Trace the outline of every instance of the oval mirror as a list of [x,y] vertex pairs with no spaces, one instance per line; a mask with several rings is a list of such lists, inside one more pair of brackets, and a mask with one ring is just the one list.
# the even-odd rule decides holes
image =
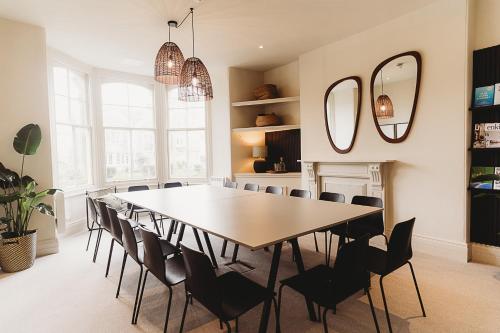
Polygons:
[[340,80],[333,83],[326,91],[324,99],[324,112],[326,128],[329,140],[334,150],[339,153],[347,153],[351,150],[354,143],[356,134],[360,110],[362,91],[360,78],[356,76],[352,76]]
[[409,134],[415,113],[419,92],[421,73],[421,57],[419,53],[415,51],[411,51],[394,56],[386,60],[377,66],[372,74],[370,87],[371,95],[371,102],[373,118],[377,129],[382,138],[386,141],[392,143],[396,143],[404,141]]

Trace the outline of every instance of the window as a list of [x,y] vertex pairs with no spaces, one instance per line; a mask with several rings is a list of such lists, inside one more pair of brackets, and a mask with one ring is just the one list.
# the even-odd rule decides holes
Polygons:
[[114,181],[141,180],[156,178],[155,120],[153,105],[153,86],[149,87],[127,83],[106,83],[101,86],[102,106],[102,121],[104,129],[105,149],[105,178],[107,182]]
[[167,129],[168,151],[168,162],[169,178],[174,179],[190,178],[207,179],[207,174],[206,114],[205,102],[180,102],[178,99],[178,87],[168,87],[168,110]]
[[91,184],[92,180],[91,163],[91,131],[88,106],[88,82],[87,75],[61,66],[52,66],[53,88],[53,104],[55,116],[56,172],[55,183],[60,187],[64,189],[78,188]]

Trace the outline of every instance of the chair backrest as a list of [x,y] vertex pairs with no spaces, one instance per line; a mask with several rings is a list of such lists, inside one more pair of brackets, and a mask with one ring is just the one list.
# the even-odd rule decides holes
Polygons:
[[345,203],[345,197],[344,195],[340,193],[326,192],[322,192],[319,197],[319,200],[328,201],[334,202]]
[[122,229],[119,222],[118,218],[118,214],[116,210],[115,209],[108,206],[107,207],[107,214],[108,214],[111,226],[111,234],[113,238],[121,244],[122,242]]
[[311,198],[311,192],[307,190],[296,189],[292,189],[291,193],[290,191],[290,196],[294,197],[307,198]]
[[140,262],[138,252],[137,240],[132,226],[128,220],[121,217],[117,217],[119,222],[122,230],[123,236],[122,235],[123,246],[128,255],[132,257],[136,262]]
[[393,229],[387,248],[388,259],[387,266],[390,271],[394,270],[405,264],[409,260],[412,258],[412,245],[411,247],[412,234],[415,221],[415,218],[396,224]]
[[[145,190],[149,190],[149,186],[147,185],[135,185],[133,186],[129,186],[128,188],[128,192],[141,191]],[[127,203],[127,209],[131,209],[133,205],[129,203]]]
[[369,286],[369,275],[366,264],[369,236],[365,235],[340,247],[334,266],[333,289],[333,296],[336,302],[339,302],[359,291]]
[[224,187],[229,188],[237,189],[237,182],[233,182],[228,180],[224,183]]
[[247,183],[246,185],[245,183],[244,190],[253,191],[259,191],[259,185],[257,184]]
[[151,273],[156,276],[159,280],[167,285],[165,268],[165,262],[161,246],[160,241],[157,234],[139,226],[141,235],[143,239],[144,253],[144,264]]
[[164,188],[169,188],[182,187],[182,183],[180,182],[168,182],[164,184]]
[[192,295],[196,299],[216,315],[221,313],[221,295],[217,283],[216,275],[212,266],[210,259],[203,253],[189,248],[181,244],[181,248],[186,271],[186,288]]
[[97,208],[99,215],[101,219],[101,226],[108,231],[111,232],[111,223],[107,210],[107,204],[103,201],[99,200],[95,200],[96,205],[97,203]]
[[90,197],[88,197],[86,198],[90,219],[93,221],[98,224],[100,224],[100,222],[98,218],[98,214],[96,206],[94,201],[95,200]]
[[279,186],[267,186],[265,192],[265,193],[269,193],[273,194],[282,195],[283,193],[283,188]]
[[[383,218],[383,214],[381,211],[380,213],[372,214],[355,220],[351,220],[350,223],[356,223],[357,225],[361,225],[365,228],[370,230],[371,236],[382,235],[385,231]],[[366,196],[353,196],[351,203],[354,204],[366,206],[376,207],[383,208],[383,203],[381,199],[376,197]]]

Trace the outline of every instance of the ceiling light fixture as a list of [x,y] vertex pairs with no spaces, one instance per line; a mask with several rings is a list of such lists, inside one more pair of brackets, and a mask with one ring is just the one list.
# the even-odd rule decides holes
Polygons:
[[380,119],[385,119],[392,118],[394,115],[394,111],[393,104],[391,100],[388,95],[384,94],[383,79],[382,69],[381,72],[381,95],[379,95],[376,101],[375,110],[376,117]]
[[194,34],[194,19],[193,8],[190,8],[190,12],[192,24],[192,39],[193,56],[185,60],[180,76],[179,89],[179,100],[191,102],[208,101],[213,99],[213,91],[210,76],[205,66],[201,60],[195,56],[194,47],[195,43]]
[[264,47],[265,46],[261,45],[260,44],[259,49],[263,49]]
[[176,21],[168,21],[169,31],[169,37],[168,42],[165,42],[159,50],[156,57],[155,64],[155,80],[161,83],[169,85],[175,85],[179,83],[179,78],[184,61],[184,57],[179,47],[173,42],[171,42],[171,36],[170,31],[172,26],[177,29],[178,25]]

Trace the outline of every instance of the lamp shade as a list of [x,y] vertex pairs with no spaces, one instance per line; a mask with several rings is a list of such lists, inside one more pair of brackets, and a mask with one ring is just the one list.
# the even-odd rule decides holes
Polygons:
[[175,43],[171,42],[165,42],[159,50],[156,57],[155,64],[155,80],[161,83],[169,85],[175,85],[179,84],[179,80],[183,64],[184,64],[184,57],[181,50]]
[[392,118],[394,115],[394,111],[393,104],[391,100],[388,95],[382,94],[377,98],[375,108],[375,113],[377,118],[382,119]]
[[252,157],[257,158],[263,158],[267,157],[268,153],[267,146],[253,146],[252,151]]
[[180,77],[179,88],[179,100],[189,102],[208,101],[213,99],[213,93],[211,80],[208,71],[202,61],[199,58],[191,57],[186,59],[182,68]]

